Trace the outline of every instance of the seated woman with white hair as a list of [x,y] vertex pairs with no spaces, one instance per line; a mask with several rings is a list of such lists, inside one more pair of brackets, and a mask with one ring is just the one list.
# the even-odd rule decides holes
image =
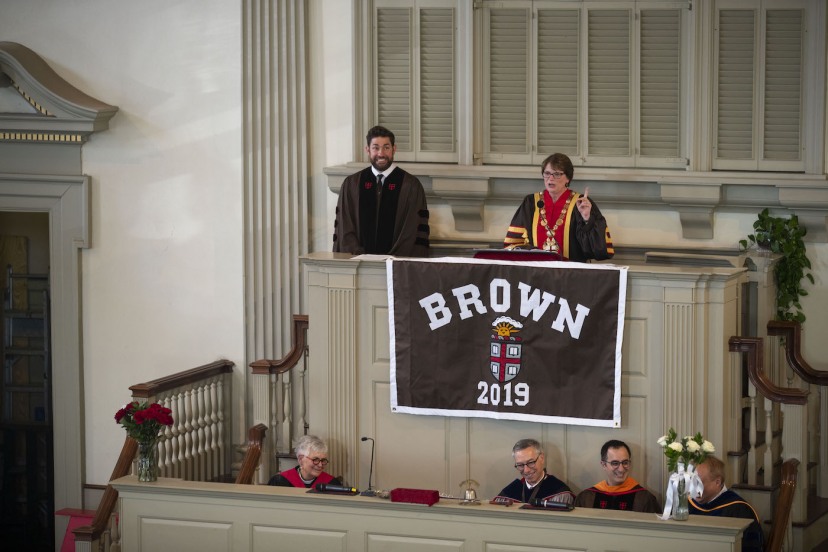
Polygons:
[[328,465],[328,447],[320,438],[312,435],[304,435],[298,441],[295,449],[298,465],[294,468],[286,470],[274,476],[269,480],[268,484],[274,486],[306,488],[313,488],[320,483],[336,485],[343,485],[339,480],[323,470]]

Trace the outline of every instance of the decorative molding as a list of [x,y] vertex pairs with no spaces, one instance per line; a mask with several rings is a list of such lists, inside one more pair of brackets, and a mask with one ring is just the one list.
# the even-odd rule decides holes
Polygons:
[[56,510],[67,507],[75,507],[83,502],[83,407],[80,321],[82,317],[79,294],[81,275],[79,248],[89,248],[89,176],[71,176],[0,174],[0,210],[43,212],[49,213],[50,267],[50,285],[52,325],[52,350],[53,354],[52,387],[62,392],[53,394],[54,464],[54,505]]
[[66,134],[44,133],[1,132],[0,133],[0,141],[15,142],[50,142],[79,144],[85,141],[86,137],[80,134]]
[[37,110],[40,116],[23,113],[4,113],[0,119],[0,135],[3,141],[44,141],[66,143],[85,142],[93,132],[105,130],[118,108],[100,101],[77,89],[62,78],[36,53],[23,45],[12,42],[0,42],[0,75],[5,75],[8,83],[31,105]]

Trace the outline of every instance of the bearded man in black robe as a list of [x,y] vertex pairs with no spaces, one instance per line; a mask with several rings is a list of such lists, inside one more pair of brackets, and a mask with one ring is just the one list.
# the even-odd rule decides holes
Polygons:
[[384,127],[374,126],[366,135],[366,149],[372,165],[345,179],[340,190],[334,226],[333,251],[355,254],[385,254],[408,257],[427,257],[429,249],[429,215],[424,190],[419,180],[393,163],[396,150],[394,133]]

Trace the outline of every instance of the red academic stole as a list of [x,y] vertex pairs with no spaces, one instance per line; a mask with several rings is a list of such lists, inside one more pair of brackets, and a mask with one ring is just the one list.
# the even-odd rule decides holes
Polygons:
[[[294,487],[305,488],[305,484],[300,477],[297,469],[290,469],[280,473],[280,475],[289,481]],[[312,483],[311,488],[315,488],[318,483],[328,483],[333,480],[333,476],[323,471]]]

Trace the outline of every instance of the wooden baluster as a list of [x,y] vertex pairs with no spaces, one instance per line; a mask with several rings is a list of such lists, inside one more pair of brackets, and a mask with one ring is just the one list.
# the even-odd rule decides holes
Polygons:
[[219,458],[219,473],[225,474],[227,471],[225,463],[225,433],[224,398],[224,378],[220,377],[217,384],[218,408],[218,436]]
[[206,447],[207,440],[206,427],[207,424],[205,414],[206,410],[205,391],[205,386],[199,386],[197,390],[198,406],[198,457],[199,475],[198,480],[202,481],[206,480],[207,473],[206,468],[206,456],[207,452]]
[[751,485],[756,485],[757,464],[756,453],[757,432],[756,395],[756,391],[755,387],[748,381],[749,424],[748,439],[747,474],[747,483]]
[[178,456],[176,464],[176,476],[186,480],[186,472],[185,468],[186,462],[186,425],[185,394],[179,391],[177,398],[178,408],[177,413],[178,449]]
[[[289,444],[295,443],[295,436],[293,431],[292,416],[292,389],[290,373],[287,372],[282,375],[282,425],[282,432],[284,436],[284,441]],[[285,450],[289,450],[293,447],[288,446]]]
[[121,539],[119,530],[118,519],[117,514],[113,512],[110,519],[110,537],[109,552],[121,552]]
[[768,486],[773,485],[773,413],[774,408],[771,399],[763,398],[765,421],[765,439],[766,447],[763,456],[763,468],[764,476],[763,485]]
[[299,374],[300,378],[299,403],[298,407],[299,415],[299,422],[300,426],[298,429],[297,434],[301,435],[305,433],[305,428],[309,426],[307,418],[308,406],[307,402],[308,394],[308,351],[306,347],[303,359],[302,368]]
[[279,460],[274,454],[285,450],[281,444],[284,440],[285,436],[279,431],[279,417],[280,411],[279,407],[280,401],[279,392],[279,374],[274,374],[269,376],[271,403],[272,404],[270,425],[268,433],[268,438],[272,445],[269,461],[275,461],[276,465],[273,471],[277,472],[281,470],[281,465]]
[[211,406],[210,413],[211,440],[210,445],[210,460],[212,468],[211,474],[211,478],[215,479],[224,474],[219,471],[218,440],[218,416],[217,411],[218,407],[217,384],[217,378],[213,378],[209,386],[210,396],[210,402]]
[[[164,426],[162,430],[162,436],[163,454],[159,456],[159,463],[161,470],[160,472],[163,477],[172,477],[172,426]],[[170,395],[168,395],[163,399],[162,406],[163,406],[172,410],[172,399]]]
[[192,389],[187,389],[184,394],[185,396],[184,404],[185,408],[185,450],[184,473],[184,479],[192,481],[194,472],[193,467],[193,432],[194,426],[192,422],[193,406]]

